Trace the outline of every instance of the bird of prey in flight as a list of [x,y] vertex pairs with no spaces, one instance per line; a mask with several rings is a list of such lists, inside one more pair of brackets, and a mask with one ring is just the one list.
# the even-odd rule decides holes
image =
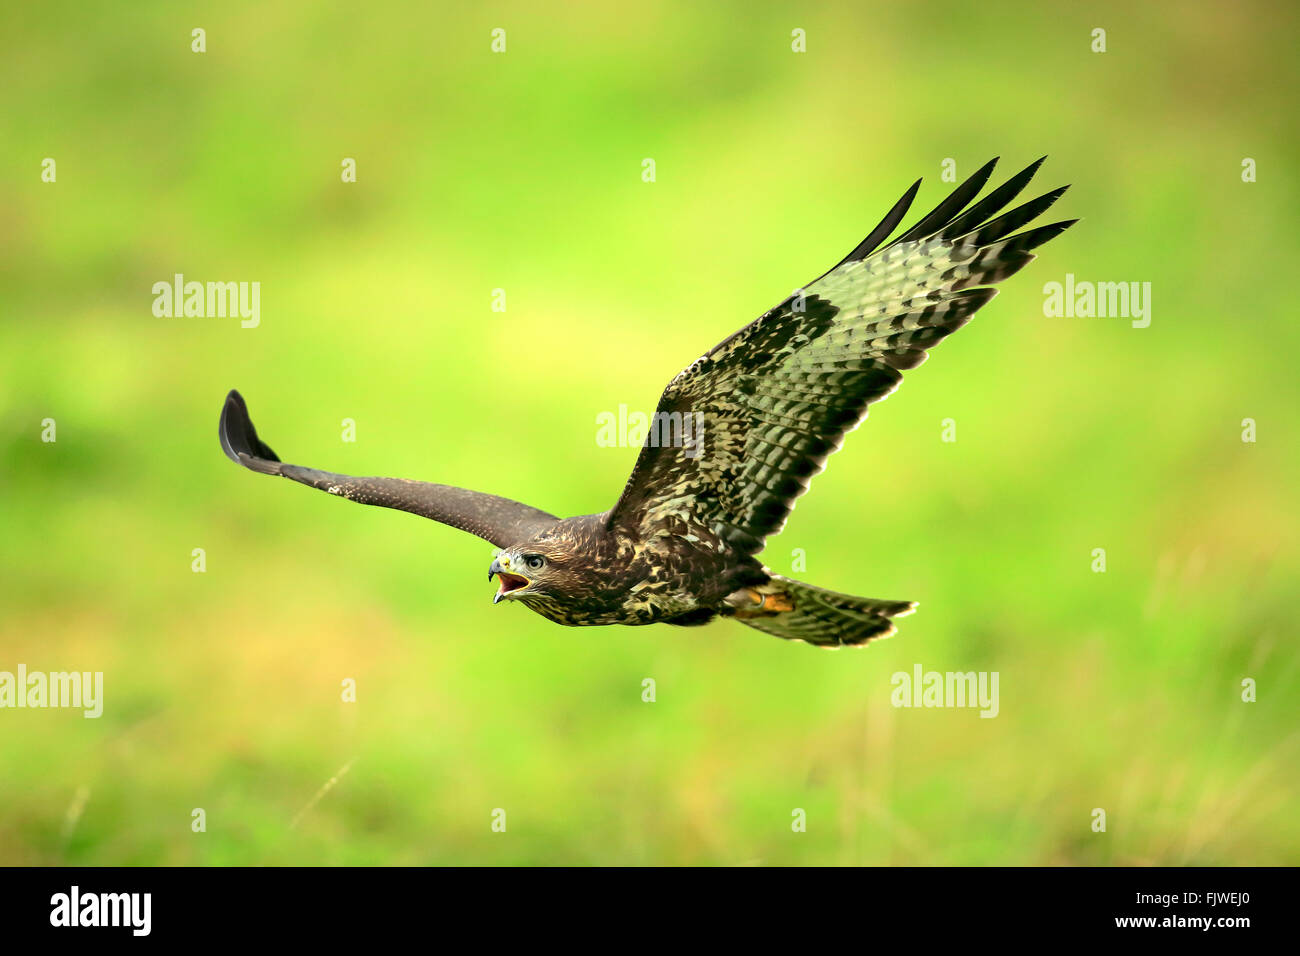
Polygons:
[[976,201],[997,160],[983,166],[928,214],[887,243],[910,207],[921,182],[913,184],[872,232],[835,267],[704,354],[672,379],[659,400],[657,422],[689,413],[699,425],[677,442],[661,442],[652,428],[618,501],[605,512],[563,519],[531,506],[489,494],[415,480],[341,475],[283,463],[258,436],[239,392],[228,393],[218,427],[225,455],[253,472],[282,476],[352,501],[412,512],[484,538],[498,548],[487,576],[500,578],[493,602],[515,601],[563,625],[697,625],[726,616],[770,635],[825,646],[859,645],[895,632],[891,619],[914,610],[913,602],[868,599],[830,591],[778,575],[756,559],[768,536],[781,530],[797,499],[873,403],[889,395],[935,344],[963,325],[996,294],[993,286],[1033,260],[1031,251],[1078,221],[1061,221],[1017,232],[1053,205],[1066,186],[1005,211],[1042,163],[1041,159]]

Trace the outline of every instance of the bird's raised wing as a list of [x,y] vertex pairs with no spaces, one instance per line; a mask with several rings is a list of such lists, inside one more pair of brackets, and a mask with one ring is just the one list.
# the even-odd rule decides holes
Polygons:
[[[781,530],[795,501],[849,432],[865,417],[868,405],[889,395],[901,381],[901,372],[921,364],[928,349],[968,321],[997,291],[986,287],[1013,274],[1035,257],[1029,251],[1062,232],[1077,220],[1059,222],[1011,235],[1045,211],[1068,187],[1059,188],[1002,214],[1001,210],[1020,193],[1041,163],[1041,159],[968,208],[991,174],[996,158],[978,171],[918,223],[876,252],[904,217],[921,182],[915,183],[864,241],[829,272],[724,341],[678,374],[664,391],[646,441],[622,495],[607,517],[607,525],[645,536],[661,528],[677,530],[705,527],[743,556],[760,552],[766,536]],[[680,428],[682,442],[663,439],[689,412],[692,428]]]
[[254,472],[282,476],[355,502],[405,511],[443,523],[483,538],[500,548],[527,540],[558,521],[556,517],[538,509],[505,498],[450,486],[413,480],[376,477],[354,477],[281,463],[275,453],[259,439],[241,395],[233,389],[226,397],[219,424],[219,436],[225,455]]

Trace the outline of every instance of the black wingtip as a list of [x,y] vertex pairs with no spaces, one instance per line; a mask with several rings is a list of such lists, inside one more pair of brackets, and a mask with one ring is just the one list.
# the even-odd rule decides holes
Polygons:
[[271,449],[258,438],[243,398],[238,391],[232,389],[226,397],[219,422],[219,437],[223,451],[231,460],[251,470],[266,474],[280,475],[279,459]]
[[891,242],[890,246],[927,237],[949,225],[984,187],[1000,158],[996,157],[987,162],[958,186],[934,209],[909,229]]
[[896,203],[876,227],[850,253],[837,263],[835,269],[847,262],[856,261],[866,258],[894,231],[909,209],[922,183],[922,179],[918,178]]
[[1006,237],[1022,226],[1034,220],[1058,200],[1069,187],[1063,186],[1050,191],[1007,212],[985,223],[975,233],[974,240],[977,245],[985,245]]
[[1048,157],[1044,156],[1029,165],[951,221],[941,232],[944,239],[953,239],[977,228],[999,212],[1021,192]]
[[1043,244],[1068,229],[1081,220],[1079,218],[1044,225],[1012,236],[1007,239],[1008,246],[1022,251],[1033,249]]

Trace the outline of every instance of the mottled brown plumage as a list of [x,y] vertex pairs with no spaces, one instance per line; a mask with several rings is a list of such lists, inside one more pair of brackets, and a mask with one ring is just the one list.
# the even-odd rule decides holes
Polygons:
[[[516,600],[556,623],[571,625],[703,624],[718,616],[731,617],[768,634],[825,646],[857,645],[893,632],[892,618],[912,611],[911,602],[873,600],[825,590],[776,575],[755,559],[768,536],[781,530],[797,499],[873,403],[887,396],[936,343],[966,323],[996,292],[990,287],[1032,261],[1032,250],[1069,227],[1075,219],[1017,232],[1059,198],[1062,187],[1002,214],[1040,166],[1041,159],[973,205],[997,161],[988,163],[913,227],[878,249],[901,222],[920,184],[916,182],[865,240],[831,270],[702,356],[673,379],[661,397],[654,424],[620,499],[608,512],[563,519],[518,502],[449,486],[390,478],[357,478],[283,464],[258,437],[238,392],[228,394],[219,428],[223,448],[230,458],[259,473],[283,476],[356,502],[409,511],[475,534],[499,546],[488,576],[501,578],[495,601]],[[696,427],[679,428],[687,415]]]

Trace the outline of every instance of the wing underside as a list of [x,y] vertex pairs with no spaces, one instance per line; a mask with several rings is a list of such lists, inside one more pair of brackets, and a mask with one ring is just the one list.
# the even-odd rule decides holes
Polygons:
[[1067,229],[1076,219],[1019,231],[1052,205],[1066,186],[1004,212],[1040,166],[1040,160],[972,204],[991,174],[996,160],[985,165],[926,216],[886,245],[881,245],[902,221],[920,184],[914,184],[865,240],[830,271],[701,357],[676,377],[663,393],[656,415],[692,415],[700,425],[694,444],[645,446],[607,524],[647,535],[667,521],[702,526],[742,556],[757,554],[767,536],[782,528],[798,497],[872,405],[894,391],[904,372],[922,363],[928,350],[965,323],[997,292],[991,286],[1013,274],[1034,258],[1031,250]]

